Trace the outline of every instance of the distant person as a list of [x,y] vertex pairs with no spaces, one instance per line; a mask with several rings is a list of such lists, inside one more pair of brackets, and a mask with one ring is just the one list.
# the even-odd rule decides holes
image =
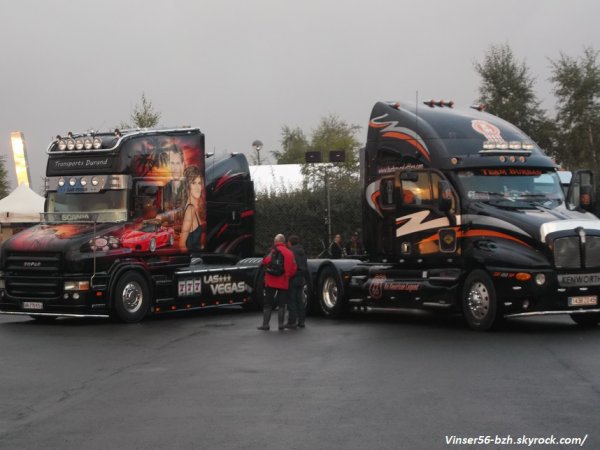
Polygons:
[[342,237],[341,234],[336,234],[334,240],[330,245],[329,248],[329,252],[332,259],[337,259],[341,258],[346,255],[345,254]]
[[345,246],[345,251],[347,256],[358,256],[363,255],[363,249],[362,245],[360,241],[358,232],[354,232],[351,237],[351,239]]
[[298,236],[293,235],[288,238],[288,246],[293,253],[297,268],[296,274],[290,280],[288,304],[289,313],[288,322],[286,328],[294,329],[298,327],[305,328],[305,320],[306,312],[304,302],[304,285],[305,281],[308,277],[307,257]]
[[204,183],[201,172],[198,166],[193,165],[187,167],[184,172],[185,182],[183,219],[179,242],[179,247],[190,252],[198,252],[202,250],[204,246],[205,234],[205,219],[203,195]]
[[292,251],[287,248],[283,234],[275,235],[273,248],[269,252],[264,258],[262,262],[265,273],[264,283],[265,289],[265,296],[263,300],[263,323],[257,329],[266,331],[270,329],[270,320],[273,307],[276,301],[278,305],[278,330],[284,330],[285,320],[286,305],[288,297],[289,281],[295,274],[297,270]]
[[180,209],[183,205],[183,200],[185,188],[184,167],[184,157],[180,147],[173,145],[168,149],[169,163],[169,167],[171,180],[165,185],[163,193],[164,197],[164,209],[169,210]]

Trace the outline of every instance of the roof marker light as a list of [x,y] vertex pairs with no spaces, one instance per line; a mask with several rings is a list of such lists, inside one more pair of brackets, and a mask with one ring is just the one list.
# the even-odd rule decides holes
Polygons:
[[509,144],[509,148],[512,150],[519,150],[523,147],[522,146],[521,142],[517,141],[510,141]]

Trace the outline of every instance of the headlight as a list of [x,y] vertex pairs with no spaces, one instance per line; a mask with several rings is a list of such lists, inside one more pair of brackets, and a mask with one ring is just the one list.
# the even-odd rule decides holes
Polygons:
[[82,150],[84,147],[84,142],[82,138],[77,138],[75,141],[75,148],[78,150]]
[[541,286],[545,284],[546,280],[546,276],[542,273],[538,273],[535,277],[535,281],[538,286]]
[[96,149],[100,149],[102,146],[102,142],[101,138],[97,137],[96,136],[93,140],[93,148]]
[[86,291],[90,289],[89,282],[90,281],[65,281],[64,286],[64,290],[67,291]]
[[85,137],[83,140],[84,147],[87,151],[88,150],[92,149],[93,145],[93,139],[90,137]]

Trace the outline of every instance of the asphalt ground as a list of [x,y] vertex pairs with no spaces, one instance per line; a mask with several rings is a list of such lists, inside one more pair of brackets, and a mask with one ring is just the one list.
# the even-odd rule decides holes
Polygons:
[[[354,315],[340,322],[309,316],[306,329],[276,332],[276,317],[272,317],[271,332],[257,331],[261,314],[234,308],[155,318],[131,326],[102,320],[61,319],[51,324],[39,324],[26,317],[0,316],[0,449],[417,449],[458,448],[528,448],[524,445],[448,445],[450,437],[531,437],[554,438],[587,437],[583,448],[600,449],[599,413],[600,387],[600,329],[581,329],[565,317],[512,320],[500,331],[480,333],[469,330],[459,317],[446,317],[423,313]],[[552,448],[578,448],[573,445],[556,445]]]

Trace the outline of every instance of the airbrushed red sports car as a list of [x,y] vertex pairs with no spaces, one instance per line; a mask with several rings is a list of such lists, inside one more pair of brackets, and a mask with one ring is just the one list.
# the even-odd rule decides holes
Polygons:
[[130,248],[137,251],[148,251],[153,252],[158,248],[166,246],[172,246],[174,243],[174,230],[170,227],[165,227],[158,224],[150,223],[144,223],[141,228],[127,231],[121,236],[121,245],[124,247]]

